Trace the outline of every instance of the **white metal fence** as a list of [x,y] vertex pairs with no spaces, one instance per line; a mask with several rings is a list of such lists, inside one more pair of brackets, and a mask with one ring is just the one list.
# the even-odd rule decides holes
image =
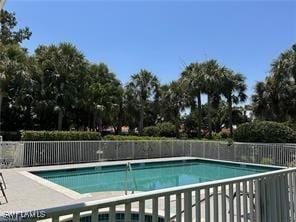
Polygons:
[[76,163],[91,162],[107,160],[139,159],[144,158],[177,157],[175,156],[189,156],[216,159],[255,163],[279,165],[282,166],[292,166],[296,164],[296,144],[270,144],[248,143],[235,143],[231,145],[224,142],[216,142],[189,140],[165,140],[161,141],[83,141],[31,142],[22,142],[23,146],[19,146],[19,149],[24,149],[18,154],[23,154],[23,166],[32,166]]
[[4,167],[23,166],[24,164],[24,155],[23,150],[24,152],[23,145],[23,144],[16,142],[0,142],[0,167]]
[[[237,178],[190,185],[160,190],[146,192],[102,200],[64,206],[44,210],[46,213],[46,218],[51,218],[53,222],[71,220],[74,222],[86,221],[97,222],[127,222],[138,221],[142,222],[146,221],[159,222],[161,221],[168,222],[174,221],[179,222],[190,222],[194,221],[199,222],[260,222],[296,222],[296,168],[291,168],[282,170]],[[99,217],[104,213],[105,217]]]
[[224,142],[196,141],[197,140],[163,140],[161,141],[38,141],[16,142],[4,142],[0,143],[0,161],[12,162],[16,166],[34,166],[63,164],[93,162],[107,160],[116,160],[166,157],[189,156],[224,160],[265,164],[270,164],[282,166],[296,166],[296,144],[272,144],[250,143],[235,143],[231,145]]

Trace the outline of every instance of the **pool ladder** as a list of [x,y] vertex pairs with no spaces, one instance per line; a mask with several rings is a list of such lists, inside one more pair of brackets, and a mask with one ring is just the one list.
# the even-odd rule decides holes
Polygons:
[[129,161],[126,165],[125,181],[125,195],[129,194],[128,193],[128,187],[129,183],[128,176],[129,172],[132,173],[133,183],[134,185],[134,189],[132,189],[132,193],[133,195],[136,187],[136,183],[135,176],[133,172],[132,167],[130,162]]

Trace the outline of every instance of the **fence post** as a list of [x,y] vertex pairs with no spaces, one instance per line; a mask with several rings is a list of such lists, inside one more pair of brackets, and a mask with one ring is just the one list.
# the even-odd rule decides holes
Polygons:
[[205,155],[206,151],[206,147],[205,149],[206,142],[202,142],[203,144],[203,156],[201,157],[205,158],[206,157],[206,153]]
[[82,162],[82,157],[81,159],[82,155],[82,143],[80,140],[79,147],[79,162]]
[[134,145],[135,141],[132,141],[132,158],[135,159],[135,154]]
[[119,156],[119,143],[117,140],[116,145],[116,160],[118,160]]
[[220,160],[220,143],[218,143],[218,160]]
[[238,145],[239,144],[234,144],[234,161],[236,161],[237,150],[238,148],[237,149]]
[[32,166],[35,166],[36,164],[36,142],[33,142],[34,146],[33,147],[33,155]]

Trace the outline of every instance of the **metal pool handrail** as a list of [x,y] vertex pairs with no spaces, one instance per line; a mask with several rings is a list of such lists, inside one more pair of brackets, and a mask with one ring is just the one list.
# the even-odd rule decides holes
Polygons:
[[134,194],[134,192],[137,188],[135,176],[133,172],[132,167],[130,162],[127,162],[126,164],[126,168],[125,177],[126,175],[125,182],[125,195],[129,194],[128,193],[128,186],[129,188],[128,183],[129,185],[128,174],[129,172],[132,173],[133,181],[134,185],[134,189],[132,189],[132,194]]
[[[214,217],[214,221],[218,221],[216,217],[218,217],[218,210],[222,210],[222,221],[226,222],[226,216],[227,212],[226,207],[226,188],[229,188],[229,193],[233,193],[234,188],[237,193],[241,193],[242,188],[243,198],[236,198],[235,204],[233,199],[229,204],[229,218],[235,218],[234,207],[236,204],[236,211],[237,219],[241,220],[240,216],[246,217],[249,209],[251,214],[251,221],[255,221],[252,217],[256,217],[256,222],[261,221],[262,217],[268,215],[260,209],[266,207],[267,200],[271,200],[269,208],[265,210],[274,215],[274,221],[289,221],[296,221],[296,191],[295,187],[296,181],[296,168],[290,168],[275,171],[240,177],[232,179],[226,179],[183,186],[164,189],[105,199],[45,209],[43,210],[47,213],[46,218],[52,218],[54,222],[59,221],[59,216],[73,214],[73,222],[80,221],[80,212],[91,211],[92,221],[98,221],[98,209],[109,208],[109,221],[115,222],[116,206],[125,205],[125,221],[129,221],[131,214],[131,203],[139,202],[139,207],[138,211],[140,220],[142,222],[145,214],[145,200],[152,200],[152,222],[157,221],[159,213],[158,198],[164,197],[164,211],[165,221],[169,221],[171,209],[170,200],[170,195],[176,195],[176,218],[179,222],[182,214],[182,201],[184,201],[184,222],[192,221],[192,195],[195,191],[196,203],[196,221],[200,221],[200,215],[201,208],[200,199],[201,191],[204,191],[205,204],[204,209],[206,222],[210,222],[210,217]],[[222,196],[222,206],[218,208],[218,190],[221,190]],[[253,195],[249,196],[251,200],[247,200],[247,192],[251,193],[255,193],[255,209],[253,212]],[[210,206],[210,198],[213,192],[214,199],[213,207]],[[267,191],[272,191],[276,191],[268,193],[267,197]],[[281,196],[278,200],[277,194]],[[243,205],[243,215],[241,211]],[[257,215],[252,215],[255,211]],[[184,195],[183,200],[181,195]]]

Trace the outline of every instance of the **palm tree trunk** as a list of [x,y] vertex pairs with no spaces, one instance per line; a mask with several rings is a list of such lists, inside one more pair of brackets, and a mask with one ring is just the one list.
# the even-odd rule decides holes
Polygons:
[[98,121],[99,128],[99,132],[102,132],[103,130],[103,122],[101,121],[103,121],[101,116],[99,116]]
[[95,130],[96,128],[96,118],[97,114],[96,116],[96,110],[93,111],[93,116],[92,129]]
[[201,122],[202,118],[201,103],[201,95],[199,91],[197,98],[198,100],[198,136],[200,139],[201,135]]
[[212,95],[208,94],[208,126],[209,124],[208,128],[209,132],[209,136],[211,139],[212,135],[212,101],[211,96]]
[[60,109],[58,113],[58,130],[62,130],[63,115],[63,111]]
[[180,126],[179,119],[179,118],[176,114],[175,119],[175,130],[176,138],[179,138],[179,124]]
[[230,135],[233,136],[233,123],[232,108],[232,101],[231,94],[228,98],[228,105],[229,119]]
[[144,118],[144,105],[142,101],[141,100],[140,115],[139,130],[139,134],[142,135],[143,134],[143,130]]

